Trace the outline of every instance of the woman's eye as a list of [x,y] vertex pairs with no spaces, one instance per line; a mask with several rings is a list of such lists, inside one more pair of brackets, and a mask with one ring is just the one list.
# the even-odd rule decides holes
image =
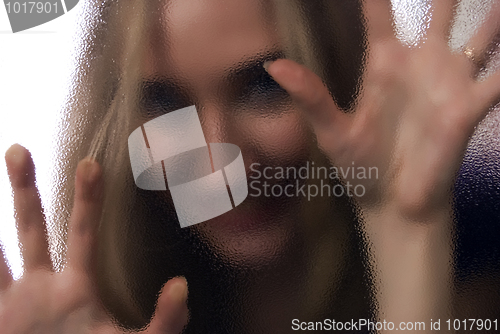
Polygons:
[[267,112],[278,109],[283,105],[288,104],[290,100],[288,93],[283,89],[279,85],[265,70],[263,66],[264,61],[268,59],[274,59],[279,58],[280,54],[277,54],[270,58],[251,60],[241,65],[230,73],[227,78],[227,82],[224,86],[228,89],[225,93],[229,100],[240,110],[259,110],[259,112]]
[[266,72],[262,71],[259,75],[250,79],[246,87],[242,91],[240,102],[247,103],[257,106],[263,106],[269,104],[273,104],[281,102],[289,97],[287,92],[277,84],[275,80]]
[[191,105],[190,100],[184,89],[178,85],[168,80],[152,80],[148,81],[144,81],[141,88],[141,94],[140,105],[143,116],[149,119],[152,119],[172,111]]

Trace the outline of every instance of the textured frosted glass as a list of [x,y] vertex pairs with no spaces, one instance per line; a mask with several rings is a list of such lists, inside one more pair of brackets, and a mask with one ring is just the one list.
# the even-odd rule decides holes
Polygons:
[[[75,162],[92,153],[102,165],[106,182],[105,209],[99,232],[98,287],[105,305],[122,326],[138,328],[150,320],[161,285],[174,276],[185,276],[189,285],[188,304],[191,316],[185,333],[289,333],[294,318],[306,321],[376,319],[378,304],[369,259],[371,250],[361,226],[359,213],[349,196],[306,196],[272,192],[287,186],[326,189],[320,178],[276,177],[276,168],[332,167],[332,163],[319,148],[316,137],[303,115],[296,109],[287,93],[272,79],[263,67],[265,61],[288,57],[308,66],[323,79],[337,105],[346,113],[355,113],[357,99],[364,93],[363,80],[366,59],[371,52],[361,0],[213,0],[91,1],[86,2],[88,16],[72,92],[66,107],[59,140],[58,181],[53,216],[58,229],[59,251],[62,255],[66,224],[71,208]],[[453,282],[448,283],[453,293],[453,316],[459,319],[472,318],[492,319],[500,314],[500,131],[500,114],[494,111],[480,124],[472,138],[459,174],[455,193]],[[409,48],[417,51],[432,17],[429,1],[393,1],[394,34]],[[451,30],[450,47],[461,51],[466,43],[463,32],[476,29],[481,18],[472,21],[469,12],[484,13],[489,4],[464,1],[457,7],[457,18]],[[483,76],[498,65],[498,49],[492,49],[488,68],[478,68]],[[212,218],[192,226],[179,220],[181,211],[195,220],[204,215]],[[173,120],[176,112],[188,107],[193,118]],[[340,181],[329,179],[326,185],[335,190]],[[257,178],[271,185],[266,189],[262,183],[250,183]],[[157,118],[165,123],[148,123]]]

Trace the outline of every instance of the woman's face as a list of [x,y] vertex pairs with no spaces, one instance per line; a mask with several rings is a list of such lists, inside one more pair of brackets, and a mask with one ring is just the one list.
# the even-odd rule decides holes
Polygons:
[[[261,1],[236,0],[179,0],[164,3],[159,13],[160,18],[150,25],[148,47],[142,75],[144,82],[143,101],[147,118],[151,119],[163,113],[196,104],[207,143],[230,143],[238,145],[241,149],[248,177],[254,176],[254,169],[262,170],[267,166],[273,167],[302,166],[311,157],[311,148],[315,147],[311,133],[299,112],[294,109],[287,93],[278,86],[265,71],[262,65],[265,61],[282,56],[282,48],[270,7],[266,7]],[[292,234],[304,227],[300,203],[304,198],[281,196],[255,196],[262,185],[256,183],[249,190],[249,195],[243,203],[232,211],[193,227],[213,246],[226,255],[236,254],[245,259],[268,257],[281,254]],[[271,179],[266,181],[271,184],[285,181]]]
[[[335,290],[342,282],[344,269],[353,249],[345,247],[352,241],[353,214],[345,198],[319,196],[310,199],[299,193],[266,196],[263,191],[275,185],[279,187],[319,184],[318,178],[277,177],[274,172],[281,168],[298,169],[312,164],[329,167],[326,158],[320,152],[312,132],[299,111],[295,109],[287,93],[267,74],[262,65],[267,60],[283,57],[284,49],[270,1],[252,0],[155,0],[147,3],[149,16],[144,22],[146,31],[145,47],[141,49],[139,105],[139,117],[130,124],[129,134],[142,124],[166,113],[192,105],[196,106],[207,143],[230,143],[240,147],[246,170],[249,189],[248,197],[233,210],[207,221],[180,230],[174,218],[175,212],[169,191],[157,192],[136,188],[131,173],[124,187],[133,191],[128,207],[109,210],[109,223],[103,227],[101,242],[109,251],[102,251],[103,290],[110,291],[109,305],[125,322],[143,312],[148,318],[147,308],[154,304],[158,287],[169,277],[183,274],[190,283],[193,320],[199,325],[210,319],[224,319],[222,326],[237,322],[255,328],[255,324],[287,325],[290,316],[322,314],[328,310]],[[280,312],[280,320],[268,316]],[[118,290],[116,281],[123,282]],[[115,267],[117,273],[108,270]]]

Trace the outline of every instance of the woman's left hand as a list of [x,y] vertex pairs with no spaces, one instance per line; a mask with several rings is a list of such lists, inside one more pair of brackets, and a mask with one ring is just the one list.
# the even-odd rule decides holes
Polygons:
[[[347,178],[343,180],[362,184],[366,189],[366,196],[356,198],[362,208],[369,209],[379,205],[393,205],[405,215],[416,218],[448,203],[454,181],[469,139],[477,125],[500,97],[500,72],[482,81],[476,80],[477,69],[469,54],[451,52],[448,42],[448,33],[452,22],[454,0],[435,0],[432,19],[425,41],[417,48],[406,47],[397,39],[392,27],[390,1],[378,0],[366,0],[365,7],[368,25],[368,55],[362,88],[353,113],[345,113],[338,108],[321,79],[307,68],[289,60],[278,60],[267,66],[268,72],[289,94],[311,123],[320,146],[337,168],[364,167],[367,171],[371,167],[377,167],[380,178],[369,180]],[[492,36],[481,31],[495,31],[499,26],[498,15],[491,18],[470,43],[474,45],[489,45]],[[477,54],[473,59],[482,59],[485,55]],[[493,10],[500,12],[500,1]]]
[[[412,321],[418,322],[450,318],[453,266],[452,190],[468,141],[476,126],[500,98],[500,73],[496,73],[484,80],[477,80],[479,60],[484,58],[484,54],[454,53],[449,48],[448,35],[453,17],[453,0],[434,0],[432,20],[424,42],[417,48],[410,48],[401,44],[394,34],[391,13],[391,0],[364,0],[369,44],[362,88],[352,113],[345,113],[338,108],[321,79],[307,68],[289,60],[278,60],[265,66],[269,74],[288,92],[298,108],[310,121],[319,145],[337,168],[356,168],[354,180],[351,173],[343,181],[348,190],[351,182],[351,196],[356,196],[354,186],[361,185],[366,192],[355,198],[359,208],[368,245],[379,319],[396,323]],[[492,15],[469,45],[490,45],[492,36],[484,31],[498,31],[498,15]],[[358,168],[378,170],[378,178],[367,179],[357,178]],[[495,1],[496,11],[500,10],[500,1]]]

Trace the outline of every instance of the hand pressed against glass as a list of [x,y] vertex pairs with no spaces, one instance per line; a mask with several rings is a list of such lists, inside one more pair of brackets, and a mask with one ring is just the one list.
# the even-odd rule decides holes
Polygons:
[[[72,216],[69,225],[67,257],[66,267],[60,272],[53,271],[49,254],[43,213],[38,191],[35,184],[35,170],[29,151],[18,145],[14,145],[6,152],[6,161],[14,195],[14,202],[18,232],[25,268],[22,278],[17,281],[13,281],[3,257],[0,262],[0,327],[2,333],[117,333],[125,332],[116,326],[101,304],[96,290],[95,273],[96,236],[102,208],[101,198],[103,187],[100,168],[97,163],[89,159],[81,161],[77,170],[75,184],[75,198]],[[139,333],[179,333],[186,324],[188,316],[187,303],[187,286],[184,278],[175,278],[166,283],[158,300],[155,315],[147,328]]]
[[[279,60],[269,66],[268,71],[288,92],[313,125],[320,146],[337,166],[350,166],[353,161],[360,166],[378,166],[380,171],[379,184],[371,184],[376,195],[359,198],[360,205],[366,208],[372,205],[366,200],[375,198],[378,203],[394,203],[407,213],[418,215],[447,204],[452,186],[469,138],[475,127],[500,97],[500,73],[482,81],[476,81],[476,68],[465,53],[453,53],[448,46],[448,31],[451,24],[454,0],[434,1],[433,15],[426,39],[419,48],[408,48],[399,42],[392,30],[390,15],[390,1],[366,1],[369,47],[367,65],[363,82],[363,88],[354,113],[347,114],[338,109],[321,80],[309,70],[288,60]],[[491,36],[478,34],[470,43],[487,45]],[[499,20],[491,20],[487,24],[499,27]]]

